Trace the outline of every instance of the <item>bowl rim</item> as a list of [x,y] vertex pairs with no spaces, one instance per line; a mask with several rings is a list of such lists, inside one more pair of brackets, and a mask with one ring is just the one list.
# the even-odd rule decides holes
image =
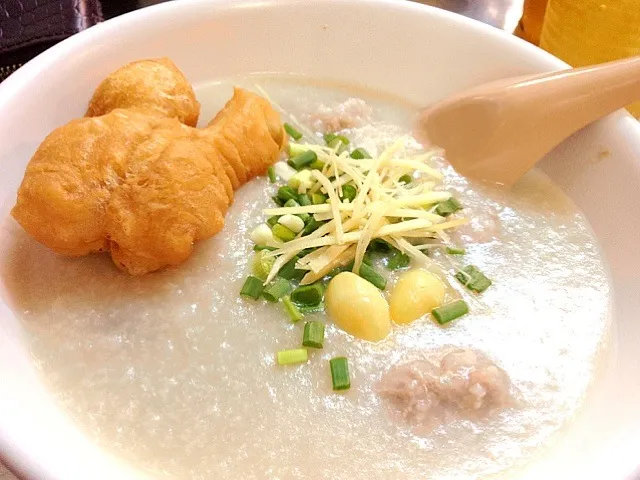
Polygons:
[[[176,12],[181,12],[189,9],[202,7],[202,0],[182,0],[178,2],[165,2],[138,9],[104,21],[63,40],[27,62],[0,84],[0,107],[21,89],[23,83],[35,77],[47,67],[53,65],[60,58],[71,53],[84,45],[92,43],[99,38],[113,34],[117,34],[117,30],[130,27],[151,17],[171,16]],[[220,10],[246,9],[253,8],[268,8],[271,4],[279,6],[306,4],[310,1],[318,3],[329,1],[334,5],[347,4],[357,4],[367,8],[388,8],[412,10],[418,12],[429,12],[428,14],[442,20],[480,31],[485,35],[502,38],[517,45],[531,55],[548,64],[549,71],[571,68],[568,64],[536,46],[506,31],[474,19],[436,7],[420,3],[414,0],[402,1],[392,0],[262,0],[258,2],[254,0],[213,0],[212,3]]]
[[[272,5],[277,6],[308,4],[310,0],[216,0],[209,2],[198,0],[182,0],[178,2],[167,2],[140,9],[103,22],[68,38],[42,53],[28,62],[0,84],[0,112],[15,95],[23,94],[23,85],[32,81],[41,74],[46,74],[47,69],[55,66],[59,59],[78,52],[84,47],[118,34],[119,30],[134,28],[138,23],[168,19],[175,14],[193,10],[194,14],[201,8],[214,7],[219,11],[254,8],[259,9],[268,8]],[[570,68],[566,63],[533,45],[500,29],[467,17],[431,6],[411,1],[385,0],[330,0],[338,9],[341,4],[353,5],[357,4],[363,8],[383,8],[403,10],[431,17],[456,25],[461,28],[479,31],[482,35],[501,39],[511,43],[522,51],[523,55],[530,56],[547,65],[549,71]],[[26,445],[8,444],[0,434],[0,458],[8,469],[21,478],[47,478],[48,473],[45,466],[40,464]],[[315,3],[321,3],[329,0],[311,0]],[[635,466],[640,466],[640,460]],[[25,465],[29,465],[28,472]]]

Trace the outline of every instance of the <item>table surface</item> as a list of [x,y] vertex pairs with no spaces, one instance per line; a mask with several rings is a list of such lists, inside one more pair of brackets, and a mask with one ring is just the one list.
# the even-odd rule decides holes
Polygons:
[[[523,0],[433,0],[419,2],[456,12],[508,31],[513,31],[521,15]],[[106,18],[111,18],[136,9],[163,2],[168,0],[102,0],[104,13]],[[18,480],[15,476],[0,464],[0,480]]]

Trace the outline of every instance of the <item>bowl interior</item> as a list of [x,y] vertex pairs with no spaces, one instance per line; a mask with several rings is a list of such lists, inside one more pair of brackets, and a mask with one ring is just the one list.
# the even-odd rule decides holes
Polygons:
[[[0,133],[2,174],[0,178],[0,212],[4,223],[28,160],[46,134],[54,128],[83,113],[90,94],[104,76],[129,60],[166,55],[173,59],[195,85],[236,74],[274,72],[337,80],[396,94],[422,106],[462,88],[495,78],[563,68],[563,64],[537,48],[492,28],[446,12],[412,3],[388,0],[280,1],[229,1],[206,2],[183,0],[136,12],[98,26],[68,40],[35,59],[0,86]],[[640,442],[640,411],[633,401],[640,396],[640,359],[634,348],[640,338],[640,324],[634,319],[640,308],[640,250],[635,246],[640,235],[640,168],[636,152],[640,152],[640,126],[624,113],[616,113],[574,135],[546,158],[541,167],[574,199],[587,215],[609,262],[615,290],[616,354],[606,374],[566,434],[551,451],[516,478],[627,478],[638,464],[636,447]],[[9,463],[28,478],[92,479],[137,478],[141,475],[90,445],[53,405],[39,382],[23,344],[20,324],[11,311],[11,295],[0,282],[0,385],[0,452]]]

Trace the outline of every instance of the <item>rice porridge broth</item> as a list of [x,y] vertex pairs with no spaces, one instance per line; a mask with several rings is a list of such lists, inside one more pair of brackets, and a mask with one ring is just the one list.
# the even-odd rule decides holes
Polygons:
[[[56,256],[35,242],[10,218],[3,223],[3,242],[9,249],[3,272],[13,296],[10,300],[23,321],[31,341],[34,362],[58,403],[91,439],[159,478],[326,479],[471,479],[503,472],[531,458],[574,413],[584,397],[604,349],[609,328],[610,289],[606,269],[591,230],[575,206],[543,174],[531,173],[509,194],[470,184],[441,162],[448,186],[463,203],[471,222],[457,236],[468,251],[463,263],[478,265],[495,283],[471,304],[471,313],[443,329],[427,318],[394,329],[387,339],[377,345],[354,339],[328,322],[324,350],[311,352],[309,365],[280,367],[275,362],[275,351],[299,346],[303,324],[290,325],[282,306],[242,299],[237,295],[249,270],[253,252],[248,233],[262,221],[261,209],[270,205],[274,187],[261,177],[239,190],[222,233],[197,245],[194,254],[182,267],[134,279],[122,273],[103,255],[71,260]],[[492,414],[481,422],[455,421],[422,435],[391,417],[373,388],[384,372],[393,365],[425,357],[430,351],[449,346],[479,349],[506,371],[518,392],[520,406]],[[276,103],[309,127],[318,126],[337,104],[356,96],[345,108],[363,124],[344,131],[353,144],[374,152],[408,132],[415,106],[363,90],[280,77],[255,76],[204,85],[196,92],[203,106],[202,121],[206,123],[231,95],[231,86],[262,87]],[[345,394],[333,394],[327,359],[341,355],[349,357],[352,388]]]

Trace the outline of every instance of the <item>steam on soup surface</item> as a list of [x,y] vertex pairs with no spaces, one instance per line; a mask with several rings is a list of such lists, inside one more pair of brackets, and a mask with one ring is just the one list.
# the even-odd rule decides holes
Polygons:
[[[240,189],[221,234],[197,245],[194,255],[181,267],[136,279],[122,274],[101,256],[73,259],[56,257],[29,237],[14,222],[7,220],[8,265],[3,266],[16,308],[30,335],[34,362],[58,403],[91,439],[158,478],[328,479],[403,478],[468,479],[503,472],[531,458],[575,413],[603,356],[609,325],[610,286],[595,238],[577,208],[543,174],[532,172],[509,193],[471,184],[442,162],[435,165],[446,173],[445,184],[464,204],[470,223],[453,235],[466,249],[464,263],[476,265],[494,281],[492,287],[470,304],[471,312],[443,329],[426,316],[406,325],[395,325],[386,340],[376,344],[347,335],[322,313],[305,316],[327,322],[324,349],[310,352],[309,364],[278,367],[274,352],[299,346],[304,321],[291,325],[281,305],[250,301],[237,295],[251,270],[252,246],[248,234],[264,220],[262,210],[270,206],[275,187],[262,177]],[[374,152],[409,132],[414,106],[352,88],[273,77],[235,78],[201,87],[197,93],[204,108],[202,119],[209,119],[229,95],[232,85],[260,86],[300,123],[316,130],[342,128],[353,144]],[[452,416],[427,428],[416,428],[413,417],[393,414],[394,403],[381,393],[380,381],[389,370],[406,369],[449,352],[472,352],[504,373],[517,401],[480,416]],[[352,389],[342,394],[332,392],[328,360],[339,355],[349,357]],[[390,273],[388,286],[392,287],[398,274]],[[446,262],[445,255],[435,254],[435,262]]]

